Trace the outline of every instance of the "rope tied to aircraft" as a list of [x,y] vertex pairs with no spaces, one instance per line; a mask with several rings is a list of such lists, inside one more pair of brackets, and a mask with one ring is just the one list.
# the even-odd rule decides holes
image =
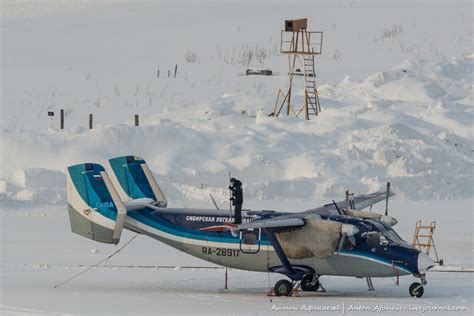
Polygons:
[[76,274],[62,282],[54,286],[54,288],[57,288],[70,281],[86,273],[95,267],[99,266],[103,262],[107,261],[117,254],[130,244],[139,234],[137,233],[121,247],[117,250],[105,258],[101,260],[95,264],[90,266],[86,269],[77,274]]

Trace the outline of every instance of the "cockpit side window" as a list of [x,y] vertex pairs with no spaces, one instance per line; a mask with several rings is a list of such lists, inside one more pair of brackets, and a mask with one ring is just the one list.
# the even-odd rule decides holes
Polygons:
[[361,235],[362,237],[367,239],[367,244],[372,247],[377,246],[379,246],[380,242],[380,234],[381,233],[372,231],[373,232],[368,232],[364,233]]
[[393,229],[389,228],[387,230],[383,231],[383,233],[387,238],[389,240],[399,245],[408,244],[408,243],[401,238]]
[[375,231],[369,231],[371,232],[366,232],[361,235],[362,237],[367,239],[367,244],[372,247],[389,245],[391,241],[386,237],[383,233]]

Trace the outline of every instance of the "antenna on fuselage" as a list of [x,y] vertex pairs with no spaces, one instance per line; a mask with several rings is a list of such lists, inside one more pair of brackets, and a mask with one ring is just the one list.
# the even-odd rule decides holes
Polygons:
[[214,198],[210,192],[209,195],[214,205],[217,210],[221,210],[220,209],[217,204]]
[[345,215],[343,213],[339,208],[336,202],[334,201],[336,200],[332,200],[333,203],[335,207],[340,215]]
[[390,194],[390,182],[387,182],[386,193],[386,203],[385,216],[388,216],[388,202]]

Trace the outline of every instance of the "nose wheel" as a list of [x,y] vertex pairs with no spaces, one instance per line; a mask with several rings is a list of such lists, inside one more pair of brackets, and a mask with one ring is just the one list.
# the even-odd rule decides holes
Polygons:
[[427,284],[427,282],[424,274],[421,277],[421,283],[415,282],[411,284],[409,288],[409,292],[412,297],[418,297],[418,298],[422,297],[424,292],[424,288],[423,286]]
[[420,283],[416,282],[415,282],[411,284],[409,288],[409,292],[412,297],[416,297],[420,298],[423,294],[424,293],[424,289],[422,285]]

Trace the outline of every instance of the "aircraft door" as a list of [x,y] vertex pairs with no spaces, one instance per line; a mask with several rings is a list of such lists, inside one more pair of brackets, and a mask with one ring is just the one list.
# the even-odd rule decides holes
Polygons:
[[261,235],[261,230],[260,228],[258,229],[251,229],[241,230],[239,235],[240,239],[240,249],[243,253],[250,254],[255,254],[259,252],[260,251]]

